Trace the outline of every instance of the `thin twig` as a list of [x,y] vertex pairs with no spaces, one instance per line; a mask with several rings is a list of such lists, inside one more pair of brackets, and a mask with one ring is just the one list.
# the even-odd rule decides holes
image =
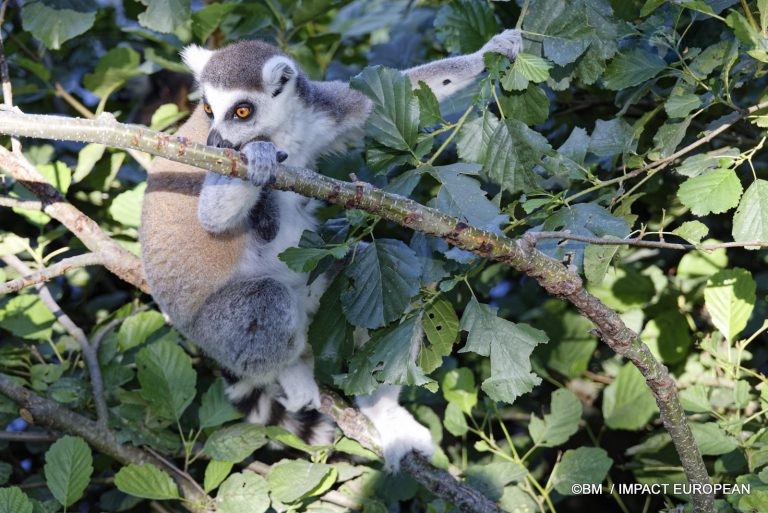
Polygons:
[[[98,360],[98,356],[83,330],[62,310],[45,284],[37,283],[36,285],[40,298],[47,308],[53,313],[57,320],[79,344],[89,373],[92,391],[97,414],[97,422],[101,428],[106,428],[108,420],[108,409],[104,393],[103,381]],[[8,255],[2,258],[4,262],[24,275],[28,275],[32,273],[31,269],[15,255]]]
[[[12,87],[9,74],[2,35],[2,31],[0,29],[0,80],[2,84],[3,101],[5,106],[12,109],[13,105]],[[20,142],[16,137],[11,137],[11,145],[12,151],[16,154],[21,154],[21,146]],[[0,28],[4,23],[8,0],[4,0],[0,6]]]
[[42,210],[43,207],[42,202],[34,200],[23,200],[6,196],[0,196],[0,207],[15,208],[19,208],[29,210],[35,210],[37,211]]
[[626,239],[612,238],[604,238],[584,236],[572,234],[568,229],[562,231],[540,232],[533,231],[525,233],[525,237],[531,239],[534,243],[540,240],[545,239],[571,240],[577,242],[581,242],[596,245],[622,245],[646,248],[681,250],[690,250],[709,251],[726,248],[768,247],[768,241],[730,242],[703,244],[698,245],[682,243],[674,243],[659,241],[650,241],[639,238]]
[[0,295],[6,294],[20,290],[28,286],[45,282],[62,275],[69,270],[73,269],[101,264],[102,258],[98,253],[86,253],[65,259],[35,272],[31,272],[19,278],[12,280],[0,285]]
[[48,442],[53,442],[59,439],[61,435],[55,433],[49,432],[34,431],[16,432],[0,431],[0,440],[12,442],[29,442],[33,443]]

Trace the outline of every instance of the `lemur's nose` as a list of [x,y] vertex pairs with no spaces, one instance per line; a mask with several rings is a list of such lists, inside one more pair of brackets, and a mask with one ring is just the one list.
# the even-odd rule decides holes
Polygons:
[[220,148],[234,148],[234,146],[229,140],[223,139],[220,133],[216,129],[212,129],[209,133],[206,144],[209,146]]

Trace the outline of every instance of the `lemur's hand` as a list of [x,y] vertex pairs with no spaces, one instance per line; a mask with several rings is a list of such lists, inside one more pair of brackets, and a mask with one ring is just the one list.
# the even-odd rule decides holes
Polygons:
[[241,151],[247,157],[247,175],[249,180],[254,184],[258,186],[268,185],[275,182],[276,177],[276,172],[278,163],[282,162],[287,158],[287,154],[283,151],[277,149],[273,143],[264,141],[257,141],[246,144]]
[[314,377],[313,369],[302,359],[292,365],[281,371],[277,378],[278,382],[282,389],[282,393],[275,398],[288,410],[293,412],[298,411],[305,407],[319,408],[321,406],[319,389]]
[[513,61],[521,51],[523,42],[520,31],[516,29],[508,29],[495,36],[490,40],[480,49],[479,53],[482,54],[491,52],[501,54]]

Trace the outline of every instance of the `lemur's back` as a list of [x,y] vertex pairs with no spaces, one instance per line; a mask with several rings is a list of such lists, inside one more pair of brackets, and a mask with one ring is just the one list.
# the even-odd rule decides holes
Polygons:
[[[181,324],[190,320],[205,299],[229,279],[243,251],[245,236],[243,232],[215,235],[204,230],[197,219],[198,196],[206,173],[202,170],[157,157],[150,170],[143,204],[140,234],[144,266],[153,296],[163,310],[169,314],[179,329],[186,329]],[[197,108],[176,134],[197,143],[205,143],[210,123],[201,108]]]

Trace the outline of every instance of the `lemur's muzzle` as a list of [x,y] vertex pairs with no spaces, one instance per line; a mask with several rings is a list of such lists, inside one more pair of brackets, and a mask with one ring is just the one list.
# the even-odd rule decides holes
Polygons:
[[208,135],[206,145],[224,149],[229,148],[238,150],[233,143],[228,140],[223,138],[219,132],[219,131],[215,129],[211,129]]

